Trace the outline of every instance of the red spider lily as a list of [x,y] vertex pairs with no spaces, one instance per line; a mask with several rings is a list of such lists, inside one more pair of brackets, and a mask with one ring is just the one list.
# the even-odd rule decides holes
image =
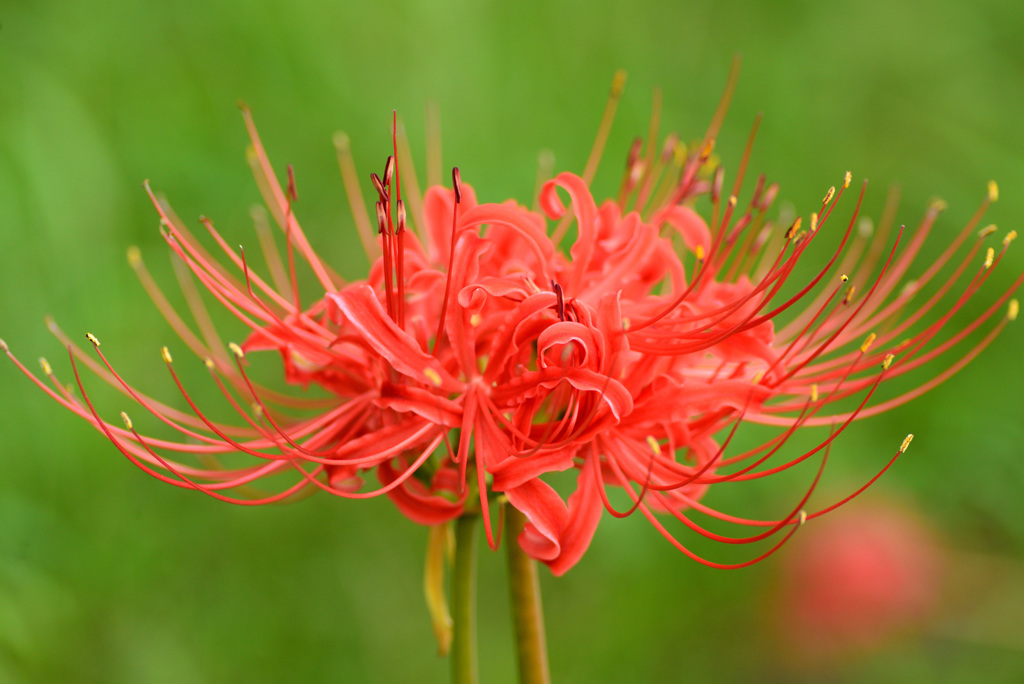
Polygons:
[[786,556],[776,601],[775,623],[786,649],[803,665],[833,665],[844,656],[889,645],[903,633],[919,631],[933,615],[940,601],[944,576],[949,574],[948,560],[939,539],[909,510],[894,504],[865,502],[860,507],[831,516],[800,539]]
[[[197,405],[179,379],[167,347],[162,356],[188,410],[176,409],[138,392],[116,372],[90,334],[98,361],[50,325],[68,348],[80,398],[63,386],[43,362],[50,385],[7,354],[51,397],[95,426],[135,465],[163,481],[246,506],[281,501],[319,489],[347,499],[387,495],[409,519],[430,526],[480,512],[491,548],[499,544],[488,506],[501,497],[529,518],[519,544],[558,575],[572,567],[587,549],[603,510],[620,517],[638,511],[687,556],[716,568],[745,566],[772,554],[805,522],[857,496],[906,450],[910,435],[878,474],[848,498],[814,510],[807,507],[833,441],[854,421],[904,403],[948,378],[982,350],[1017,312],[1016,303],[984,336],[937,374],[884,403],[870,403],[879,385],[947,353],[1000,311],[1024,275],[973,322],[949,326],[951,319],[986,281],[1015,234],[1006,235],[1000,252],[983,246],[989,227],[954,261],[996,194],[995,184],[958,237],[912,281],[905,280],[942,208],[934,203],[909,238],[885,220],[874,233],[858,228],[863,185],[846,225],[834,230],[832,216],[852,177],[829,189],[817,211],[788,225],[774,225],[768,215],[779,188],[760,177],[740,204],[752,133],[729,195],[711,150],[732,91],[731,83],[706,136],[688,150],[672,135],[658,151],[656,132],[632,148],[619,196],[598,206],[588,188],[622,83],[617,80],[591,163],[582,176],[563,172],[545,183],[538,194],[540,213],[511,202],[482,205],[454,169],[452,189],[434,186],[421,195],[398,128],[382,175],[371,175],[376,194],[377,237],[360,200],[346,137],[338,137],[339,156],[360,235],[372,263],[367,279],[346,283],[317,257],[291,209],[297,195],[290,166],[285,188],[275,176],[248,112],[243,111],[252,142],[251,161],[270,213],[285,235],[286,253],[282,259],[261,218],[257,222],[270,280],[252,271],[244,251],[231,248],[207,219],[200,220],[222,255],[215,258],[146,185],[161,220],[161,233],[186,270],[250,331],[244,344],[222,343],[189,277],[182,280],[198,334],[177,315],[132,249],[128,258],[159,309],[187,346],[201,358],[242,425],[214,421]],[[761,478],[815,458],[818,472],[794,505],[772,520],[755,520],[728,514],[701,503],[709,486]],[[142,435],[123,412],[123,427],[103,420],[87,393],[78,365],[85,365],[177,432],[177,440]],[[664,526],[666,516],[703,536],[734,545],[769,540],[767,550],[737,566],[712,562],[695,554]],[[247,354],[276,350],[288,384],[325,389],[326,399],[300,398],[261,386],[248,374]],[[730,454],[730,442],[742,422],[779,426],[779,434],[752,450]],[[810,450],[794,453],[786,445],[800,427],[831,426],[830,434]],[[304,305],[295,270],[305,260],[323,292]],[[574,468],[577,474],[574,493],[565,498],[544,478]],[[699,523],[704,518],[755,529],[745,536],[725,536]],[[797,266],[819,242],[833,242],[808,275]],[[272,476],[291,474],[292,483],[270,494],[254,489]],[[217,458],[235,452],[253,457],[252,466],[228,467]],[[608,496],[609,485],[622,489],[633,505],[619,511]],[[576,235],[566,254],[559,247],[573,223]],[[701,199],[710,201],[709,219],[694,210]],[[914,300],[933,280],[937,286],[923,303]]]

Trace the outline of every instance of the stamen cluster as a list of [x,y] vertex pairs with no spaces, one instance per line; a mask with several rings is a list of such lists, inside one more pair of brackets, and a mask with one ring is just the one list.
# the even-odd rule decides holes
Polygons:
[[[139,393],[117,373],[91,334],[92,355],[50,326],[70,351],[77,395],[55,379],[51,365],[43,361],[44,381],[31,373],[2,345],[14,362],[54,399],[95,426],[135,465],[165,482],[244,505],[278,502],[318,489],[346,499],[386,495],[412,521],[434,526],[464,515],[482,515],[491,547],[500,543],[491,508],[503,502],[523,512],[529,521],[518,543],[560,575],[581,559],[604,511],[619,517],[638,511],[682,552],[707,565],[735,567],[700,558],[664,525],[667,517],[710,539],[736,544],[776,539],[743,566],[770,555],[803,523],[857,496],[907,449],[911,435],[868,483],[844,499],[811,509],[808,504],[833,442],[853,421],[898,406],[942,382],[980,352],[1018,311],[1014,300],[1003,318],[939,373],[883,403],[871,403],[879,385],[944,355],[998,313],[1022,278],[976,319],[953,329],[950,320],[986,281],[1016,234],[1007,234],[999,251],[983,245],[995,227],[983,228],[958,258],[997,192],[995,184],[962,232],[913,280],[905,280],[943,207],[933,204],[912,234],[886,223],[867,231],[859,215],[866,183],[845,226],[832,230],[832,215],[852,180],[849,172],[807,219],[776,226],[769,216],[779,188],[760,177],[744,203],[740,202],[753,132],[728,195],[724,194],[725,174],[711,152],[731,91],[731,86],[705,138],[688,149],[673,134],[658,148],[656,131],[632,147],[618,198],[597,204],[589,188],[596,161],[581,176],[563,172],[542,184],[536,211],[513,202],[481,204],[455,168],[450,189],[436,185],[421,194],[398,125],[383,174],[370,176],[376,193],[376,237],[359,201],[352,212],[372,265],[366,279],[345,283],[313,250],[292,210],[298,195],[290,166],[286,188],[278,182],[247,110],[253,168],[271,215],[284,234],[287,254],[281,259],[263,213],[255,216],[270,280],[251,270],[244,251],[232,249],[206,218],[200,220],[221,254],[215,258],[146,184],[161,221],[161,232],[182,267],[250,331],[243,344],[222,343],[189,277],[182,280],[198,333],[174,311],[133,248],[128,259],[169,324],[200,358],[240,421],[230,424],[209,418],[180,381],[168,347],[161,354],[187,411]],[[818,461],[817,472],[792,506],[774,519],[758,520],[727,514],[702,502],[709,487],[766,477],[811,459]],[[90,399],[79,365],[87,366],[173,430],[177,440],[141,434],[125,412],[119,425],[102,418]],[[248,356],[268,350],[279,355],[287,384],[325,390],[321,400],[282,393],[257,384],[248,371]],[[736,453],[729,446],[742,422],[777,426],[780,432],[754,449]],[[794,454],[788,442],[802,427],[830,426],[818,445]],[[359,197],[347,138],[338,136],[339,157],[350,198]],[[320,286],[311,302],[299,294],[296,259],[306,262]],[[808,274],[797,265],[823,239],[835,244]],[[755,529],[745,536],[725,536],[698,521],[710,519]],[[568,495],[551,486],[549,475],[575,470],[575,486]],[[276,475],[291,476],[291,483],[269,494],[256,489]],[[251,465],[230,468],[219,459],[234,452],[252,457]],[[626,510],[616,509],[608,488],[625,491]],[[617,81],[606,122],[622,87]],[[695,209],[710,204],[708,219]]]

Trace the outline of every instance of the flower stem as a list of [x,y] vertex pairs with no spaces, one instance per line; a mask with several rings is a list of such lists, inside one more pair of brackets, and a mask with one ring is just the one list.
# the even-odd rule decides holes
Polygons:
[[517,540],[526,522],[525,516],[513,507],[507,506],[507,548],[510,596],[514,621],[519,677],[520,684],[549,684],[550,679],[540,591],[536,562],[523,551]]
[[479,681],[478,670],[476,640],[476,526],[480,516],[470,513],[459,517],[456,522],[455,556],[452,583],[452,603],[453,637],[451,653],[451,675],[453,684],[475,684]]

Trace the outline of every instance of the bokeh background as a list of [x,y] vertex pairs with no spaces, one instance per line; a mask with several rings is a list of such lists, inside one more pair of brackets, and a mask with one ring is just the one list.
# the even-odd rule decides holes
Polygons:
[[[694,139],[703,133],[722,89],[733,53],[743,53],[743,74],[717,149],[733,170],[755,113],[766,114],[750,166],[782,184],[781,198],[806,214],[847,168],[873,181],[865,210],[877,216],[891,182],[903,188],[899,221],[913,224],[935,194],[949,202],[927,253],[935,255],[974,211],[993,177],[1003,192],[987,219],[1018,230],[1024,209],[1024,18],[1018,2],[630,2],[315,2],[190,0],[168,3],[6,0],[0,6],[0,336],[27,362],[47,355],[65,380],[71,375],[62,348],[46,331],[41,317],[50,312],[74,338],[93,331],[123,372],[145,389],[172,398],[158,349],[175,340],[125,264],[125,248],[135,244],[169,290],[174,280],[141,181],[149,177],[189,222],[208,214],[232,241],[253,243],[248,208],[259,199],[243,156],[247,141],[235,101],[249,102],[273,161],[296,167],[302,221],[317,248],[347,276],[364,268],[330,143],[334,131],[347,130],[361,171],[383,164],[392,108],[404,115],[415,151],[423,150],[423,107],[432,99],[441,109],[445,165],[458,164],[483,200],[530,199],[540,149],[552,150],[559,170],[582,170],[613,72],[622,67],[630,76],[597,187],[612,190],[631,137],[646,132],[653,87],[664,88],[664,127]],[[448,666],[436,653],[420,588],[425,532],[403,519],[386,500],[351,503],[318,496],[293,506],[240,509],[158,483],[129,465],[97,432],[57,408],[5,362],[0,370],[0,682],[445,682]],[[588,556],[563,579],[542,573],[555,682],[692,681],[1020,681],[1024,674],[1024,488],[1021,332],[1011,326],[970,369],[910,406],[857,425],[837,444],[819,502],[832,500],[874,474],[909,431],[918,435],[909,452],[871,493],[849,507],[853,530],[875,528],[855,520],[887,511],[894,530],[907,523],[914,542],[865,546],[849,562],[882,556],[860,572],[802,561],[809,548],[845,537],[811,525],[780,556],[741,572],[710,571],[683,558],[640,518],[603,521]],[[853,593],[858,579],[880,577],[896,594],[878,605],[881,621],[826,648],[813,638],[854,624],[841,606],[815,629],[799,629],[797,603],[835,576]],[[514,681],[502,554],[483,553],[480,581],[481,660],[484,682]],[[724,493],[715,502],[739,510],[749,501],[778,512],[803,491],[799,476],[776,490],[771,480]],[[1024,256],[1012,250],[972,309],[977,312],[1024,268]],[[933,587],[909,610],[887,612],[911,586]],[[102,403],[114,419],[123,402],[112,391]]]

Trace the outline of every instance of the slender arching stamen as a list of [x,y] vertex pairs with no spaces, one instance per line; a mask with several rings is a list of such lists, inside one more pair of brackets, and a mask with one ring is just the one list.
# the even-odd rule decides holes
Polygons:
[[[692,530],[712,540],[732,544],[744,544],[758,542],[771,536],[796,519],[801,517],[800,513],[815,490],[824,471],[828,458],[827,448],[814,478],[802,497],[787,516],[772,525],[764,532],[746,537],[730,537],[714,533],[695,523],[687,516],[677,510],[675,506],[669,505],[668,497],[663,492],[655,492],[653,496],[674,517]],[[684,494],[677,494],[689,505],[695,502]]]
[[637,206],[636,209],[646,218],[656,210],[667,205],[669,196],[673,191],[679,180],[678,175],[682,173],[683,165],[686,160],[686,145],[679,140],[678,134],[673,133],[668,136],[663,145],[662,152],[656,163],[656,167],[651,176],[657,179],[646,207]]
[[640,511],[663,537],[678,550],[691,559],[705,566],[720,569],[740,569],[754,565],[766,559],[782,548],[802,525],[808,516],[801,510],[797,516],[786,521],[792,527],[782,538],[766,551],[754,558],[739,563],[729,564],[711,561],[698,555],[686,547],[671,534],[645,504],[641,504]]
[[[847,282],[849,278],[844,274],[837,285],[831,291],[829,295],[802,329],[794,336],[792,340],[782,351],[764,372],[764,377],[769,377],[773,370],[782,364],[783,360],[795,349],[798,343],[804,348],[812,341],[814,335],[806,335],[810,329]],[[818,330],[836,313],[838,309],[834,309],[823,321]]]
[[[1004,318],[980,341],[962,357],[949,367],[933,378],[913,389],[893,398],[864,409],[856,416],[861,419],[882,413],[904,404],[941,384],[958,372],[981,353],[1000,333],[1010,319]],[[908,371],[913,367],[930,359],[917,358],[914,362],[901,366],[892,373],[893,378]],[[850,414],[837,414],[827,417],[837,420],[845,419]]]
[[[113,367],[99,346],[98,340],[92,335],[88,335],[97,355],[105,366],[107,370],[130,397],[160,421],[169,427],[185,436],[207,444],[219,444],[220,440],[215,439],[203,434],[199,433],[180,425],[165,412],[152,404],[147,398],[136,391]],[[163,356],[165,360],[171,357],[165,346]],[[73,351],[69,348],[69,353],[74,357]]]
[[251,208],[250,213],[265,262],[271,274],[272,281],[277,292],[285,292],[289,286],[280,254],[269,225],[266,209],[260,205],[255,205]]
[[664,491],[680,489],[695,483],[702,483],[701,478],[708,470],[721,465],[721,459],[744,419],[753,397],[753,390],[748,396],[747,400],[740,414],[732,420],[732,426],[729,433],[712,458],[707,460],[704,465],[697,468],[683,479],[669,483],[661,482],[651,485],[650,489],[657,491]]
[[[756,136],[763,117],[763,113],[759,112],[756,116],[747,140],[736,174],[730,198],[738,198],[746,172]],[[727,216],[723,222],[723,225],[729,221]],[[734,206],[734,202],[729,204]]]
[[[232,350],[234,354],[238,371],[243,379],[256,406],[258,406],[262,415],[289,446],[310,460],[320,459],[320,454],[307,450],[282,428],[267,409],[244,369],[243,361],[244,355],[240,347],[233,345]],[[332,464],[352,463],[350,461],[332,460]]]
[[458,225],[458,208],[461,202],[461,181],[458,167],[453,167],[452,177],[454,197],[452,219],[452,227],[449,254],[448,266],[446,274],[446,283],[440,311],[437,330],[432,347],[431,354],[437,356],[445,325],[446,314],[451,291],[453,276],[452,272],[458,239],[457,229]]
[[[394,320],[394,302],[392,282],[393,274],[393,262],[392,245],[388,233],[388,217],[383,198],[386,196],[382,191],[381,198],[375,205],[379,233],[383,254],[384,281],[386,305],[388,316]],[[375,179],[375,184],[381,183],[375,173],[370,178]]]
[[337,286],[330,273],[321,262],[309,244],[295,217],[290,215],[289,201],[274,174],[262,143],[257,133],[250,110],[244,103],[240,103],[244,121],[252,143],[250,162],[257,183],[266,200],[268,206],[285,231],[292,235],[303,256],[326,291],[335,291]]
[[[593,179],[603,154],[604,148],[614,120],[615,112],[625,84],[626,74],[625,70],[620,70],[615,73],[606,106],[601,119],[595,140],[581,177],[584,183],[589,186]],[[559,244],[564,237],[571,223],[574,213],[566,212],[552,233],[551,239],[554,244]]]
[[[614,120],[615,114],[626,80],[626,73],[623,69],[615,73],[608,99],[602,116],[594,143],[582,174],[582,178],[587,185],[591,183],[595,175]],[[558,243],[561,237],[555,237],[554,242]]]
[[[722,460],[718,465],[722,467],[745,461],[761,451],[765,452],[761,457],[746,465],[736,472],[720,476],[712,476],[700,479],[699,484],[712,484],[717,481],[732,481],[738,476],[752,471],[767,461],[785,445],[798,428],[804,425],[808,419],[816,413],[824,402],[816,403],[810,399],[804,403],[802,411],[784,432],[761,445],[741,454]],[[721,478],[716,480],[710,477]]]
[[[784,282],[802,252],[796,248],[786,261],[781,261],[790,242],[788,236],[786,241],[767,274],[760,278],[757,286],[741,298],[716,310],[677,319],[673,319],[673,323],[697,321],[707,317],[719,316],[719,320],[700,326],[699,330],[707,328],[727,318],[747,301],[758,295],[770,285],[774,286],[772,292],[763,298],[758,310],[768,303]],[[628,332],[634,335],[640,331],[662,320],[682,304],[697,287],[711,270],[708,264],[714,258],[714,251],[719,243],[716,239],[712,246],[712,252],[705,258],[698,256],[700,268],[688,287],[674,300],[655,315],[637,324],[632,325]],[[798,299],[813,286],[814,282],[792,298],[790,304]],[[796,231],[792,227],[787,236]],[[678,337],[679,333],[672,332],[673,337]],[[651,331],[648,335],[657,335]],[[761,316],[762,319],[771,316]]]
[[[149,272],[142,259],[141,252],[137,247],[133,246],[128,249],[127,257],[129,264],[139,279],[143,287],[163,317],[182,341],[195,353],[200,356],[208,356],[214,354],[208,347],[210,340],[206,339],[206,344],[197,337],[177,313]],[[183,266],[184,262],[174,259],[171,263],[179,263]],[[193,294],[186,292],[185,296],[187,301]]]
[[[766,320],[774,318],[777,314],[791,306],[813,288],[833,266],[845,247],[856,222],[856,218],[859,214],[866,189],[866,180],[861,188],[853,214],[839,245],[827,263],[810,282],[795,295],[778,307],[747,324],[751,328]],[[896,247],[900,241],[898,236],[886,265],[883,269],[883,274],[892,260]],[[900,236],[903,232],[901,227]]]
[[631,192],[636,188],[644,169],[644,162],[640,159],[640,155],[643,143],[643,139],[639,136],[634,139],[627,156],[627,160],[620,185],[617,203],[619,210],[625,212],[627,200]]
[[293,239],[293,234],[296,229],[293,217],[293,205],[297,200],[297,194],[293,167],[289,163],[287,166],[288,190],[286,198],[286,246],[290,281],[294,310],[297,312],[302,310],[295,265]]
[[731,63],[727,83],[703,140],[696,150],[696,153],[688,164],[679,183],[668,204],[677,204],[687,195],[698,170],[708,159],[714,146],[714,142],[717,137],[729,107],[738,79],[741,62],[740,54],[735,54]]
[[[784,464],[754,473],[745,473],[741,475],[733,474],[725,477],[730,481],[739,481],[757,479],[785,470],[805,460],[822,449],[828,447],[856,418],[874,394],[885,375],[887,368],[885,366],[858,405],[849,415],[839,428],[820,444],[802,455]],[[756,417],[752,417],[752,422],[761,422]],[[814,424],[810,419],[804,422],[808,425]]]
[[[737,569],[757,563],[771,555],[784,545],[801,525],[792,523],[806,519],[805,514],[801,511],[796,515],[787,520],[792,526],[783,538],[765,552],[753,559],[736,564],[723,564],[710,561],[698,555],[683,545],[671,535],[663,525],[651,511],[647,505],[641,502],[639,506],[640,511],[657,530],[674,546],[690,558],[702,564],[712,567],[724,569]],[[626,487],[625,491],[632,500],[637,501],[638,497],[632,488]],[[614,471],[616,467],[613,463],[612,467]]]
[[404,200],[407,204],[412,218],[411,230],[423,241],[426,234],[423,203],[423,196],[420,187],[405,125],[402,121],[397,121],[397,144],[396,159],[400,157],[404,172],[405,181],[408,191]]
[[639,187],[633,206],[635,211],[642,211],[651,191],[653,184],[656,180],[655,173],[661,170],[656,167],[656,161],[660,158],[657,141],[662,109],[662,93],[660,87],[655,87],[652,96],[652,111],[647,140],[647,148],[643,165],[641,176],[638,182]]
[[397,224],[395,231],[396,270],[397,292],[397,323],[400,328],[405,329],[405,278],[404,274],[406,215],[405,205],[402,199],[399,171],[397,111],[393,109],[393,136],[394,168],[394,181],[396,200]]
[[[908,365],[907,359],[915,354],[937,334],[945,324],[967,301],[991,272],[987,265],[983,265],[976,274],[966,289],[952,306],[936,321],[908,341],[912,346],[908,349],[903,345],[903,358],[900,363],[901,369],[893,375],[900,375],[942,353],[965,337],[993,313],[1010,296],[1008,291],[981,317],[961,330],[950,339],[932,350],[922,358]],[[895,337],[908,326],[900,325],[894,330],[888,332],[883,341],[887,341]],[[953,277],[945,285],[953,285],[967,263],[966,259]],[[931,299],[925,310],[935,303]],[[943,292],[949,287],[943,287]]]
[[339,132],[334,135],[333,141],[343,182],[350,208],[360,241],[369,261],[373,263],[380,255],[380,248],[373,236],[370,219],[364,204],[357,173],[352,155],[349,137],[344,132]]
[[[184,387],[172,365],[169,354],[164,359],[174,382],[188,405],[209,430],[234,449],[258,458],[274,460],[294,460],[298,454],[304,459],[323,465],[349,465],[349,461],[342,459],[331,459],[323,456],[326,452],[312,450],[303,445],[292,446],[294,453],[288,453],[288,448],[277,439],[274,434],[266,430],[250,417],[234,400],[221,383],[217,384],[238,414],[259,434],[268,442],[262,448],[275,447],[283,453],[280,457],[260,451],[250,445],[240,443],[232,439],[206,417],[194,402]],[[345,404],[329,414],[332,430],[338,429],[336,424],[348,413],[354,410],[362,411],[363,402],[354,401]],[[358,427],[358,420],[353,422],[353,430]],[[325,422],[323,418],[318,418],[316,422],[321,424]],[[214,369],[209,368],[212,375]]]
[[889,256],[878,277],[872,287],[852,314],[824,341],[818,347],[815,351],[789,369],[790,370],[775,382],[776,386],[794,375],[825,352],[840,336],[848,325],[854,320],[870,300],[876,289],[890,266],[903,233],[901,228]]
[[811,519],[816,518],[838,508],[861,494],[884,474],[908,448],[914,436],[913,434],[908,434],[897,451],[882,469],[872,477],[869,481],[852,493],[839,501],[825,508],[810,514],[807,514],[806,518]]
[[[184,469],[173,465],[150,448],[133,429],[130,425],[130,420],[125,420],[126,426],[144,450],[166,469],[181,478],[184,482],[171,478],[148,467],[132,453],[131,448],[119,441],[115,435],[115,430],[107,423],[100,418],[86,392],[82,383],[73,354],[69,352],[69,356],[75,378],[81,394],[91,415],[90,422],[96,427],[132,462],[150,475],[170,484],[182,487],[202,489],[203,487],[190,480],[184,473]],[[239,501],[218,495],[215,497],[234,503],[245,503],[249,506],[264,502]],[[277,497],[287,496],[292,492],[288,491]],[[275,470],[279,464],[270,464]],[[210,492],[208,488],[203,490]]]
[[[798,428],[806,424],[810,424],[816,414],[839,394],[839,389],[847,380],[853,371],[854,363],[846,369],[845,374],[833,385],[825,397],[819,398],[816,386],[812,386],[811,397],[804,403],[798,416],[791,420],[785,432],[760,446],[738,455],[724,460],[721,465],[726,466],[744,462],[752,456],[768,448],[774,442],[775,444],[762,457],[734,472],[723,476],[717,476],[713,479],[706,478],[701,482],[708,484],[718,481],[734,481],[751,472],[765,462],[785,444]],[[875,379],[875,385],[881,382],[882,376],[878,375]],[[861,408],[866,404],[868,396],[862,401]],[[828,441],[825,446],[827,450],[832,441]]]
[[396,204],[397,210],[397,227],[396,238],[398,243],[397,252],[396,277],[398,285],[398,318],[397,323],[400,328],[405,329],[405,278],[404,273],[405,237],[407,216],[404,202],[399,199]]

